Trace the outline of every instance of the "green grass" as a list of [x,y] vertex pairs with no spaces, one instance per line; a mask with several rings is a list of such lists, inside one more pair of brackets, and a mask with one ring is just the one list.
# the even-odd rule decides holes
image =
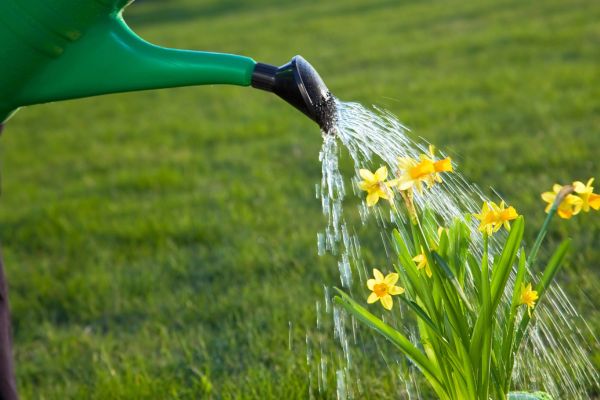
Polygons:
[[[340,357],[315,330],[315,301],[323,301],[323,286],[340,282],[334,258],[316,256],[316,233],[325,225],[313,187],[320,178],[318,130],[312,122],[272,95],[244,88],[211,86],[116,95],[21,109],[2,136],[2,196],[0,200],[0,236],[10,285],[19,386],[25,399],[57,399],[222,398],[267,399],[308,398],[305,334],[311,329],[311,342],[323,340],[330,358]],[[162,45],[246,54],[260,61],[281,64],[297,53],[312,61],[337,97],[385,106],[421,136],[450,151],[463,173],[491,193],[492,186],[528,218],[529,240],[544,217],[539,193],[556,181],[599,178],[600,118],[600,6],[589,1],[404,2],[388,1],[209,1],[140,1],[126,12],[133,27],[145,38]],[[600,296],[600,217],[598,213],[552,224],[551,242],[572,235],[576,247],[559,279],[594,330],[600,331],[600,314],[595,303]],[[378,368],[383,365],[377,348],[368,343],[356,365],[364,370],[364,398],[392,398],[402,383]],[[333,378],[318,398],[336,398]],[[590,349],[600,367],[600,348]]]

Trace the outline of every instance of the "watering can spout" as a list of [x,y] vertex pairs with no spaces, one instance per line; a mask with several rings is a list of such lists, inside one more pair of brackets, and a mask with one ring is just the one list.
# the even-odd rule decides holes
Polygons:
[[274,93],[302,112],[317,123],[325,133],[330,132],[335,122],[335,99],[315,69],[302,57],[298,55],[289,62],[280,67],[273,66],[268,64],[257,63],[253,73],[251,83],[253,87]]

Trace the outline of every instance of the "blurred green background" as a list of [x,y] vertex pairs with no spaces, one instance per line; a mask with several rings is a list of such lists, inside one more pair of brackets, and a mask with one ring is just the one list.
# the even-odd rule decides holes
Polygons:
[[[316,235],[325,225],[314,189],[321,176],[318,156],[321,140],[316,125],[273,95],[245,88],[211,86],[115,95],[26,108],[13,117],[0,141],[2,181],[0,204],[0,237],[10,284],[19,388],[25,399],[93,398],[98,399],[220,398],[275,399],[308,398],[309,384],[305,336],[316,328],[315,302],[323,299],[323,286],[339,283],[335,259],[316,255]],[[159,45],[245,54],[265,63],[282,64],[297,53],[310,60],[338,98],[387,107],[414,131],[450,153],[462,172],[490,195],[492,186],[528,218],[530,240],[544,217],[540,193],[555,183],[600,176],[600,3],[589,1],[434,1],[346,0],[316,1],[148,0],[134,3],[125,16],[137,33]],[[554,223],[550,242],[572,235],[577,245],[559,279],[594,331],[600,331],[599,311],[600,215],[596,213]],[[371,368],[365,368],[363,398],[398,398],[400,383]],[[316,398],[335,398],[334,379]],[[589,350],[600,367],[600,351],[596,344]],[[362,354],[365,359],[380,359],[377,349]]]

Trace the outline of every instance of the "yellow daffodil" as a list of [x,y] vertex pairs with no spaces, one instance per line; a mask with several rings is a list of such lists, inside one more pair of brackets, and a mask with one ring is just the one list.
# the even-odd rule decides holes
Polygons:
[[421,247],[421,253],[413,258],[412,260],[417,264],[417,269],[420,270],[424,268],[427,275],[430,279],[432,276],[432,272],[431,270],[424,251],[423,247]]
[[536,301],[539,297],[538,292],[532,289],[531,283],[527,284],[529,285],[522,284],[521,290],[520,301],[520,305],[527,305],[528,309],[529,316],[531,316],[531,310],[534,308]]
[[423,189],[423,183],[427,183],[427,187],[431,187],[436,182],[442,182],[440,173],[453,171],[450,157],[435,161],[435,149],[431,144],[429,147],[429,155],[421,154],[419,160],[408,157],[402,157],[398,158],[398,167],[401,173],[398,179],[398,188],[401,190],[408,190],[414,187],[421,193]]
[[484,202],[482,209],[480,214],[474,214],[475,218],[480,219],[479,231],[485,232],[489,235],[499,230],[503,226],[508,230],[510,230],[510,221],[516,219],[518,215],[514,207],[511,206],[506,208],[503,200],[499,205],[493,202]]
[[[557,209],[557,213],[561,218],[565,219],[569,219],[573,216],[577,214],[581,211],[583,204],[583,200],[579,197],[571,194],[567,194],[562,200]],[[544,212],[548,213],[555,201],[558,194],[563,190],[563,186],[556,184],[553,187],[553,192],[544,192],[541,196],[544,201],[548,203],[548,204]]]
[[508,231],[510,231],[510,221],[516,219],[518,215],[515,208],[511,206],[505,209],[505,202],[501,200],[500,206],[492,202],[491,206],[496,213],[497,217],[497,226],[495,230],[499,230],[502,225]]
[[401,190],[408,190],[414,187],[418,190],[419,193],[422,193],[424,181],[429,187],[434,183],[433,174],[435,174],[435,169],[433,161],[425,157],[419,160],[408,157],[398,158],[398,168],[402,172],[398,179],[398,188]]
[[363,180],[359,184],[359,188],[368,193],[366,200],[368,206],[371,207],[375,205],[379,200],[381,198],[392,202],[394,194],[391,188],[398,183],[394,180],[386,182],[388,172],[386,167],[382,166],[374,173],[366,169],[360,169],[359,173]]
[[492,234],[494,230],[495,224],[497,219],[496,214],[493,208],[489,206],[488,202],[484,202],[481,210],[480,214],[473,214],[475,218],[479,219],[481,221],[480,223],[479,230],[488,234],[488,236]]
[[586,185],[579,181],[574,182],[573,185],[574,190],[581,199],[582,201],[581,209],[585,212],[589,212],[590,208],[592,208],[595,210],[600,210],[600,195],[593,193],[593,189],[592,184],[595,178],[590,178]]
[[435,147],[432,145],[429,146],[430,159],[433,163],[434,169],[434,179],[438,182],[442,182],[440,174],[442,172],[453,172],[453,170],[451,162],[451,158],[448,157],[444,159],[439,160],[435,160]]
[[384,277],[382,273],[376,268],[373,271],[374,279],[368,279],[367,284],[368,289],[372,291],[367,300],[367,303],[372,304],[379,300],[384,308],[388,310],[391,310],[393,306],[393,302],[392,295],[399,295],[404,293],[404,288],[395,285],[399,277],[397,273],[391,273]]

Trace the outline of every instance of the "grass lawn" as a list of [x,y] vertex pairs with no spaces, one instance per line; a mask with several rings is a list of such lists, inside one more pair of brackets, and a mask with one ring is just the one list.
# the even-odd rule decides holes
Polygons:
[[[314,191],[321,174],[318,156],[321,140],[316,125],[273,95],[245,88],[211,86],[115,95],[26,108],[12,118],[0,140],[2,183],[0,203],[0,236],[11,293],[18,381],[24,399],[152,399],[175,398],[305,399],[309,390],[306,335],[317,341],[315,301],[323,302],[323,286],[340,282],[335,259],[316,255],[316,234],[325,224]],[[300,53],[314,65],[337,97],[387,107],[418,134],[449,151],[465,175],[492,194],[492,186],[528,218],[530,240],[545,215],[539,195],[554,183],[595,176],[600,188],[600,4],[588,0],[417,2],[339,0],[323,1],[141,0],[125,12],[132,26],[144,37],[160,45],[244,54],[266,63],[281,64]],[[559,279],[594,331],[600,332],[600,214],[553,223],[552,243],[571,235],[577,243]],[[401,382],[374,367],[382,365],[378,349],[367,346],[357,364],[364,369],[364,398],[392,399]],[[335,371],[329,371],[329,384],[315,398],[335,398]],[[325,353],[335,358],[331,340],[323,340]],[[600,348],[591,348],[596,365],[600,367]]]

